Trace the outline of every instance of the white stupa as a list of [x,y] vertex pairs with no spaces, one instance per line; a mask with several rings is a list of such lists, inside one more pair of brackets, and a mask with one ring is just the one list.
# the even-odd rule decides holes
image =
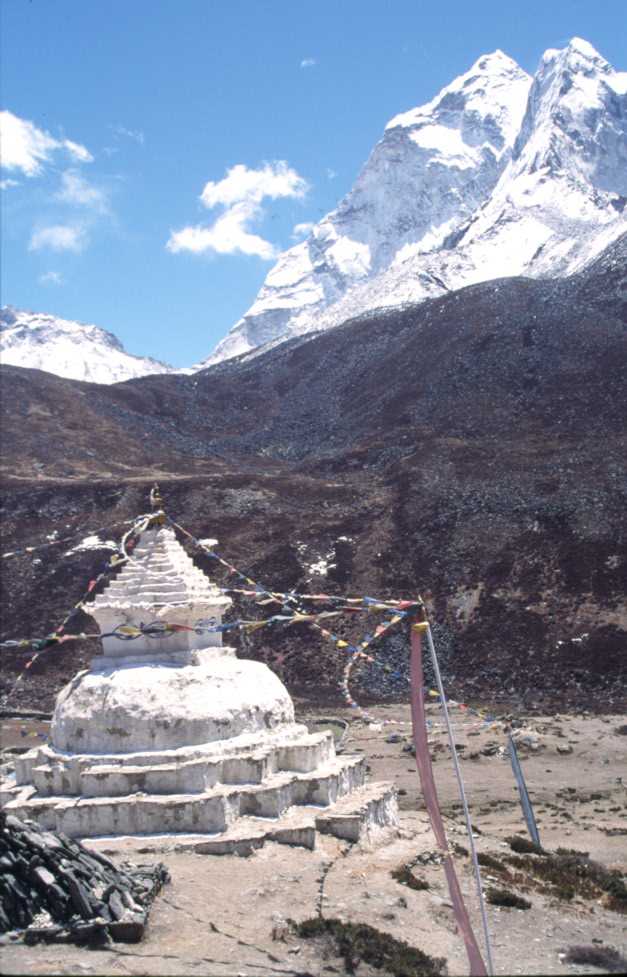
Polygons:
[[103,654],[94,657],[90,669],[78,673],[57,697],[49,743],[35,748],[16,761],[16,779],[0,784],[0,800],[8,811],[74,837],[177,834],[203,836],[206,851],[246,850],[268,838],[313,846],[317,829],[353,839],[397,824],[396,794],[391,784],[365,785],[365,765],[361,756],[336,755],[331,731],[312,732],[294,720],[294,707],[286,687],[265,664],[237,658],[234,649],[222,645],[221,632],[206,632],[207,625],[220,624],[231,602],[191,561],[158,512],[120,573],[95,600],[89,609],[104,635],[123,625],[180,624],[198,629],[126,640],[103,637]]

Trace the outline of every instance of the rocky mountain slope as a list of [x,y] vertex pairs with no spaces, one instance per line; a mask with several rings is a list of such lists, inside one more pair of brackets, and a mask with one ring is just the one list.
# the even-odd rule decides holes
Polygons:
[[512,275],[563,276],[581,268],[627,228],[624,209],[627,198],[627,73],[616,72],[587,42],[575,37],[564,50],[547,50],[533,80],[502,52],[484,56],[428,104],[392,118],[348,196],[314,228],[309,238],[281,255],[252,306],[204,363],[210,364],[276,340],[334,326],[355,315],[386,307],[413,303],[481,281]]
[[[580,274],[556,280],[515,278],[483,283],[409,307],[355,320],[313,338],[295,338],[263,354],[227,361],[192,376],[158,375],[107,386],[95,386],[16,367],[3,367],[3,444],[5,460],[2,552],[38,542],[56,530],[60,537],[76,532],[75,541],[3,560],[3,636],[43,635],[53,629],[108,557],[107,541],[123,531],[110,525],[145,510],[148,486],[157,477],[172,515],[199,537],[218,536],[222,553],[249,575],[277,589],[297,588],[383,596],[423,595],[428,601],[452,694],[524,701],[527,708],[546,702],[618,704],[627,629],[627,482],[625,477],[627,386],[627,236],[621,237]],[[294,688],[335,690],[343,661],[304,625],[247,639],[243,651],[268,659]],[[89,650],[69,644],[41,658],[18,693],[19,702],[43,704]],[[402,635],[383,641],[380,653],[400,678],[373,666],[363,672],[363,684],[380,695],[406,692],[406,643]],[[4,687],[25,659],[25,652],[5,652]],[[374,626],[369,619],[340,632],[355,637]],[[216,574],[216,564],[199,556],[199,565]]]
[[47,371],[62,377],[104,384],[113,383],[151,374],[175,372],[175,368],[150,358],[128,354],[118,339],[111,333],[94,325],[85,324],[42,313],[35,313],[6,306],[0,310],[0,361],[6,365],[14,365]]

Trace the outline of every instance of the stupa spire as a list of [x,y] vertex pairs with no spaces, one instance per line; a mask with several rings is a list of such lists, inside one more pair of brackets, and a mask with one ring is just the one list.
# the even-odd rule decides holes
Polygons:
[[150,491],[149,498],[150,504],[153,514],[151,522],[151,526],[165,524],[166,518],[164,508],[164,502],[160,492],[159,486],[156,481]]
[[205,648],[214,652],[221,650],[222,636],[221,631],[194,630],[198,622],[220,627],[223,615],[233,602],[199,569],[176,538],[174,530],[165,523],[165,514],[159,506],[163,501],[156,484],[150,493],[155,519],[141,535],[128,560],[117,575],[95,599],[86,611],[96,619],[103,635],[111,634],[122,625],[140,626],[156,622],[183,625],[185,629],[157,639],[146,635],[128,643],[116,637],[103,637],[104,659],[95,659],[94,665],[108,664],[109,659],[144,656],[160,659],[176,654],[196,659]]

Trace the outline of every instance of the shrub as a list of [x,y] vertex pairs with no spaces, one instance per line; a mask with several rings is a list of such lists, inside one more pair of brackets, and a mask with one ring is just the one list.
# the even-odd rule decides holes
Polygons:
[[501,861],[494,856],[488,853],[478,853],[478,861],[480,866],[492,869],[498,872],[507,872],[506,868]]
[[343,958],[347,973],[353,974],[361,961],[371,965],[392,977],[437,977],[446,973],[446,962],[444,958],[433,958],[401,941],[366,924],[347,923],[335,918],[313,918],[296,925],[296,934],[303,938],[327,937],[334,941],[339,955]]
[[514,836],[510,836],[505,839],[513,851],[520,854],[544,854],[544,849],[523,836],[516,835]]
[[428,881],[414,875],[411,864],[403,864],[392,871],[391,876],[398,882],[414,890],[428,890],[430,887]]
[[615,870],[609,870],[599,863],[589,858],[587,854],[563,849],[555,853],[544,852],[544,857],[540,859],[532,859],[527,856],[507,856],[506,860],[508,864],[527,872],[537,880],[547,883],[553,887],[552,891],[560,898],[570,900],[576,895],[585,899],[592,899],[604,894],[608,897],[607,902],[608,908],[621,913],[627,912],[627,888],[620,873]]
[[530,909],[532,904],[527,900],[506,889],[491,887],[486,890],[486,897],[488,902],[495,905],[526,910]]
[[569,948],[565,956],[565,962],[569,963],[596,967],[606,972],[627,973],[627,959],[620,954],[615,948],[607,946],[589,945],[577,945]]

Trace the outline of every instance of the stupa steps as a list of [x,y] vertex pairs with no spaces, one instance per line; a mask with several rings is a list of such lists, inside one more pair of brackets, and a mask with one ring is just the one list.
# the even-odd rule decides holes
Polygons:
[[[190,562],[168,556],[162,558],[145,560],[140,563],[132,563],[128,564],[124,576],[142,573],[150,574],[159,573],[178,573],[195,576],[202,572]],[[202,575],[207,583],[211,583],[203,573]]]
[[396,787],[391,783],[377,782],[356,787],[354,791],[338,799],[335,805],[328,809],[304,805],[291,808],[278,822],[252,816],[242,816],[224,832],[214,835],[191,833],[146,834],[116,837],[95,837],[86,840],[86,845],[96,851],[121,857],[136,851],[142,854],[167,850],[193,851],[199,854],[234,854],[246,856],[259,849],[268,841],[311,849],[315,848],[317,834],[330,834],[347,841],[366,843],[379,842],[382,833],[398,831]]
[[143,600],[150,601],[154,596],[167,595],[178,590],[185,594],[188,599],[222,599],[218,589],[193,562],[173,539],[154,545],[154,541],[137,547],[130,559],[124,566],[122,573],[111,582],[106,589],[94,602],[95,606],[106,604],[111,597],[122,597],[127,600],[141,594]]
[[144,555],[138,551],[131,555],[128,566],[129,571],[137,568],[137,564],[134,560],[138,559],[139,565],[144,569],[151,571],[156,568],[161,569],[169,569],[175,567],[180,568],[186,572],[196,572],[198,569],[193,563],[191,559],[183,555],[179,555],[174,551],[166,551]]
[[138,577],[120,583],[112,582],[103,594],[111,593],[131,596],[138,591],[176,588],[194,591],[204,598],[221,599],[220,593],[212,588],[208,588],[199,580],[182,575],[178,576],[172,575],[166,578],[156,576]]
[[170,762],[154,762],[150,764],[122,764],[119,757],[116,763],[93,763],[78,769],[67,766],[62,763],[47,762],[32,766],[22,782],[32,782],[40,797],[53,796],[113,797],[127,795],[142,791],[152,794],[201,793],[216,785],[261,784],[274,774],[283,772],[310,773],[334,759],[335,755],[331,734],[312,734],[298,741],[267,749],[259,749],[223,757],[204,756]]
[[[183,583],[178,583],[167,584],[162,582],[158,584],[130,586],[123,591],[129,597],[140,597],[142,602],[151,603],[155,601],[159,602],[163,599],[169,600],[179,596],[188,600],[206,600],[208,595],[200,589]],[[122,594],[122,589],[117,590],[111,589],[104,591],[100,601],[100,605],[106,604],[107,600]]]
[[[154,578],[157,579],[170,579],[174,577],[182,579],[189,579],[198,580],[203,578],[202,574],[194,568],[179,567],[168,564],[168,566],[163,568],[155,567],[140,567],[136,568],[130,567],[124,575],[124,578],[118,577],[113,580],[112,583]],[[204,586],[208,588],[216,589],[214,585],[204,577]]]
[[138,573],[129,575],[124,581],[113,580],[107,588],[108,592],[130,593],[134,588],[147,586],[158,587],[168,587],[172,586],[187,587],[193,587],[205,593],[211,592],[218,596],[217,588],[209,588],[201,577],[189,574],[176,574],[172,573],[167,575]]
[[128,570],[135,571],[140,569],[145,572],[169,572],[176,571],[193,574],[201,573],[200,569],[194,565],[190,559],[179,557],[172,553],[166,553],[155,556],[149,557],[138,564],[131,561]]
[[[295,724],[278,729],[264,744],[259,744],[256,734],[249,734],[231,739],[167,750],[153,750],[126,753],[66,754],[58,751],[48,744],[44,744],[15,759],[16,782],[21,785],[30,784],[32,767],[42,764],[54,764],[80,771],[86,767],[105,765],[119,769],[129,766],[145,767],[163,764],[178,764],[197,759],[229,759],[286,748],[294,750],[315,748],[319,750],[317,762],[322,762],[329,755],[334,756],[333,733],[326,729],[309,733],[305,725]],[[315,751],[313,757],[302,762],[314,762],[316,757]]]
[[[173,593],[180,592],[198,597],[202,601],[207,601],[210,596],[207,591],[192,583],[181,581],[166,582],[162,581],[145,582],[117,588],[112,585],[108,590],[103,592],[100,603],[105,598],[117,597],[123,594],[130,598],[141,595],[144,600],[149,599],[150,595],[155,593],[168,595]],[[219,600],[214,594],[212,599]]]
[[201,570],[190,563],[180,560],[168,558],[157,560],[150,560],[140,564],[131,563],[126,566],[124,577],[139,576],[146,574],[160,574],[179,573],[196,577],[199,576],[205,580],[205,583],[211,586],[212,582],[203,574]]
[[31,785],[16,791],[14,797],[5,806],[5,811],[21,818],[32,818],[47,830],[63,831],[71,837],[95,837],[108,834],[131,835],[167,832],[194,832],[216,834],[224,832],[241,817],[280,819],[293,806],[328,807],[363,785],[365,780],[365,763],[363,757],[343,757],[337,757],[309,773],[280,772],[270,775],[262,784],[218,785],[197,794],[153,794],[143,793],[112,797],[77,797],[57,796],[41,797]]
[[[128,588],[124,593],[133,600],[134,605],[152,603],[156,597],[158,602],[183,597],[187,600],[197,602],[205,605],[210,604],[219,609],[219,598],[208,594],[196,587],[181,583],[141,585]],[[100,601],[100,606],[113,602],[122,594],[121,590],[104,591]]]
[[[169,563],[165,567],[153,566],[141,566],[136,568],[131,566],[124,575],[124,580],[134,580],[155,577],[167,577],[177,576],[183,579],[204,579],[204,583],[205,587],[211,587],[215,589],[215,585],[210,582],[203,574],[194,567],[190,568],[180,566]],[[121,577],[116,577],[113,582],[121,581]]]
[[197,585],[199,589],[206,591],[212,590],[213,592],[217,592],[217,588],[208,588],[202,580],[194,575],[188,574],[170,574],[166,575],[137,573],[131,575],[123,581],[112,581],[109,586],[108,590],[118,590],[124,592],[129,588],[142,585],[149,583],[153,585],[170,585],[175,583],[182,586]]

